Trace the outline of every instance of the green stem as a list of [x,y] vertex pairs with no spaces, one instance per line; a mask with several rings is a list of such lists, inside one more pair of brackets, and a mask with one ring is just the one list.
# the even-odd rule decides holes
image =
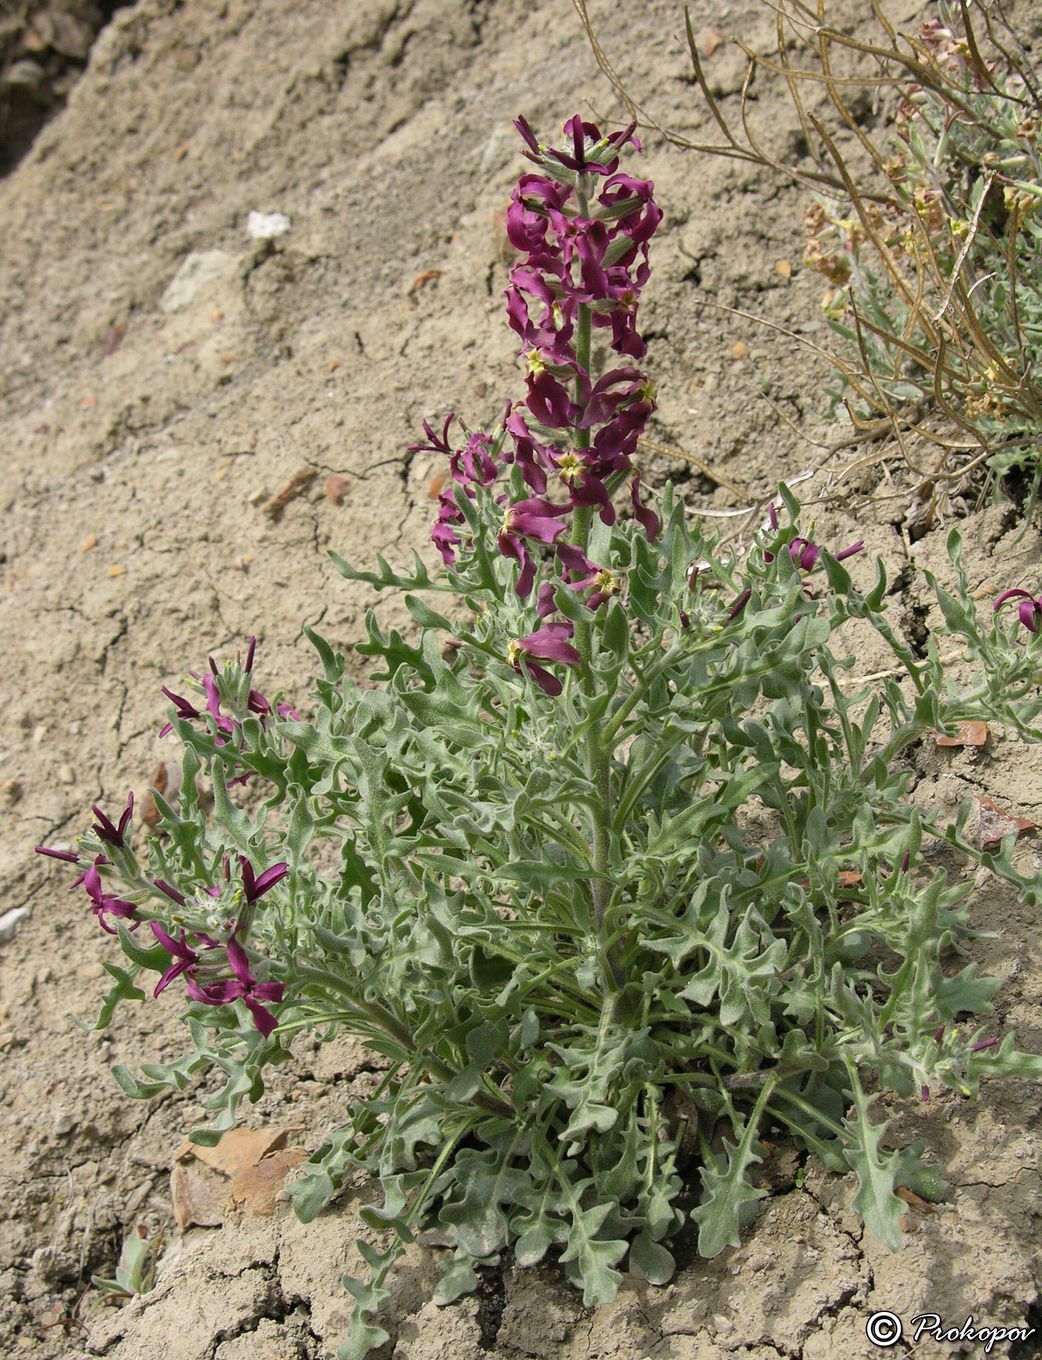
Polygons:
[[[591,880],[591,892],[596,924],[599,932],[603,927],[611,893],[607,875],[610,859],[610,763],[606,748],[601,743],[595,724],[588,724],[585,738],[585,760],[587,775],[596,792],[596,806],[592,810],[592,862],[595,873]],[[592,315],[589,305],[581,304],[578,310],[575,349],[580,374],[576,379],[576,401],[581,402],[583,380],[590,382]],[[574,640],[583,662],[582,687],[589,699],[596,697],[596,682],[593,667],[596,655],[596,638],[590,623],[584,620],[575,625]],[[588,551],[592,521],[592,507],[580,506],[575,511],[573,525],[575,543],[585,555]],[[589,213],[588,193],[581,180],[576,189],[576,206],[580,216],[587,217]],[[580,450],[590,447],[590,432],[587,427],[573,430],[575,447]],[[621,984],[617,968],[612,965],[611,970],[617,985]]]

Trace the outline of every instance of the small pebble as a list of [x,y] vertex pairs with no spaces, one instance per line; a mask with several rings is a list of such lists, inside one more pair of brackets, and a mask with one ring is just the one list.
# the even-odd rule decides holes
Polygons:
[[13,938],[21,921],[31,915],[31,909],[27,906],[12,908],[0,915],[0,944],[7,943]]
[[101,977],[104,972],[102,965],[97,962],[91,961],[78,966],[76,970],[77,976],[87,979],[91,979]]
[[53,1127],[56,1136],[65,1136],[73,1131],[75,1127],[75,1120],[71,1115],[66,1112],[61,1112],[55,1118]]
[[75,783],[76,777],[73,768],[67,764],[62,764],[57,771],[57,777],[60,783],[67,785],[71,785]]
[[291,231],[291,219],[281,212],[266,213],[255,211],[250,211],[247,221],[247,233],[252,240],[272,240]]
[[325,480],[324,491],[325,497],[338,507],[342,502],[351,485],[350,479],[338,474],[332,474]]

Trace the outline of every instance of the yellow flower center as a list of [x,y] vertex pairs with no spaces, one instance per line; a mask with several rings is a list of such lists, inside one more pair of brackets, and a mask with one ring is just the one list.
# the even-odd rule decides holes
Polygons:
[[583,466],[577,455],[573,451],[563,455],[558,462],[558,471],[562,479],[567,482],[579,477],[583,470]]
[[521,648],[519,640],[512,640],[508,642],[506,653],[507,664],[513,667],[517,665],[517,660],[521,652]]

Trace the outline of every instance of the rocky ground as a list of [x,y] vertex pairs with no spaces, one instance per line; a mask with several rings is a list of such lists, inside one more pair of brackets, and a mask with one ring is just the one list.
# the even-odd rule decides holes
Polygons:
[[[0,1345],[12,1357],[322,1360],[332,1354],[349,1308],[338,1278],[355,1258],[356,1199],[303,1228],[273,1197],[273,1176],[340,1122],[344,1103],[374,1083],[374,1059],[348,1040],[300,1048],[247,1119],[269,1142],[238,1145],[242,1164],[201,1167],[181,1148],[206,1084],[143,1104],[124,1099],[107,1068],[173,1056],[181,1049],[173,1002],[128,1009],[104,1032],[86,1030],[106,990],[107,937],[32,845],[72,842],[95,799],[109,809],[148,789],[163,758],[161,687],[256,632],[261,679],[306,704],[313,654],[300,629],[309,622],[342,648],[360,639],[368,594],[331,570],[327,547],[358,561],[427,544],[434,459],[404,454],[422,419],[456,408],[473,428],[493,420],[519,382],[500,303],[508,259],[499,215],[522,164],[511,120],[521,112],[546,136],[575,110],[623,116],[567,0],[143,0],[117,11],[95,42],[83,77],[0,188],[5,243],[0,271],[2,714],[1,910],[30,909],[0,941]],[[853,1186],[810,1169],[801,1185],[780,1153],[764,1213],[740,1246],[707,1263],[688,1254],[668,1288],[626,1285],[615,1305],[590,1313],[555,1269],[504,1270],[475,1297],[440,1311],[427,1302],[434,1264],[421,1248],[411,1252],[387,1320],[396,1360],[515,1360],[519,1357],[855,1360],[880,1353],[864,1336],[873,1310],[1041,1327],[1039,1088],[993,1082],[977,1106],[950,1095],[892,1110],[896,1139],[921,1138],[949,1164],[953,1194],[933,1211],[910,1205],[906,1247],[893,1255],[864,1235],[850,1208]],[[780,176],[682,151],[651,132],[644,165],[666,214],[642,315],[660,400],[647,465],[651,481],[680,480],[693,509],[740,537],[780,478],[797,479],[824,539],[861,536],[892,566],[894,619],[912,633],[930,624],[921,568],[945,572],[944,521],[915,543],[899,531],[908,501],[844,502],[835,488],[872,491],[895,456],[884,444],[827,452],[844,434],[820,419],[826,369],[808,348],[721,308],[736,308],[821,342],[820,277],[801,269],[803,194]],[[590,14],[625,82],[665,124],[698,138],[712,129],[691,79],[678,0],[595,0]],[[997,1013],[1029,1049],[1042,1047],[1038,923],[1007,889],[980,878],[973,906],[982,969],[1006,978]],[[997,731],[986,748],[922,750],[919,794],[945,806],[973,791],[1042,824],[1042,778],[1031,748]],[[975,591],[1038,583],[1039,538],[1010,505],[981,505],[957,501]],[[697,7],[707,73],[722,107],[735,111],[745,62],[713,29],[768,46],[773,15],[757,0]],[[92,1273],[112,1274],[123,1239],[139,1228],[167,1234],[157,1287],[121,1310],[87,1288]],[[763,85],[753,111],[784,159],[799,155],[799,127],[782,90]],[[284,213],[290,230],[266,240],[249,235],[250,213]],[[1040,868],[1037,837],[1020,842],[1021,868]],[[921,1341],[916,1355],[957,1355],[959,1346]],[[1040,1351],[1002,1344],[991,1353],[1024,1359]],[[859,456],[866,467],[841,484],[834,474]],[[917,5],[887,5],[897,20],[915,22]]]

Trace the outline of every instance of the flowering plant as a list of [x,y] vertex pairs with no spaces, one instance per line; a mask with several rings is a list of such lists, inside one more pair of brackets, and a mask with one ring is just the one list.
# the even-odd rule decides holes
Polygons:
[[[1027,725],[1034,713],[1027,690],[945,690],[935,653],[919,661],[886,621],[884,570],[863,594],[840,559],[861,554],[860,542],[834,555],[795,528],[799,507],[785,488],[741,566],[689,521],[668,487],[653,511],[634,457],[654,402],[636,317],[659,213],[650,183],[617,169],[634,129],[608,134],[573,117],[564,150],[542,146],[523,119],[517,125],[537,172],[519,180],[507,219],[517,251],[506,308],[526,363],[526,390],[489,434],[423,428],[452,473],[433,534],[443,569],[361,571],[335,558],[345,577],[403,591],[419,636],[385,633],[371,612],[360,654],[380,659],[379,688],[359,688],[332,646],[309,630],[322,664],[310,719],[253,689],[254,652],[194,679],[193,698],[170,693],[169,725],[185,747],[179,803],[155,795],[161,821],[147,848],[135,844],[132,799],[116,823],[100,811],[76,850],[43,849],[76,864],[93,909],[127,956],[98,1023],[107,1024],[118,1001],[144,999],[143,974],[183,987],[193,1051],[176,1062],[114,1072],[127,1094],[148,1098],[214,1066],[228,1075],[194,1141],[215,1143],[300,1030],[358,1035],[388,1062],[380,1084],[315,1151],[292,1192],[298,1214],[313,1218],[360,1172],[378,1175],[384,1202],[360,1210],[375,1235],[357,1244],[371,1277],[345,1280],[357,1303],[342,1357],[359,1357],[388,1338],[379,1321],[387,1271],[415,1235],[446,1249],[437,1301],[451,1302],[509,1254],[523,1267],[554,1255],[590,1306],[612,1298],[625,1268],[659,1284],[675,1269],[669,1243],[689,1220],[707,1257],[733,1243],[760,1197],[768,1128],[860,1182],[855,1206],[885,1243],[899,1245],[902,1184],[936,1197],[943,1184],[918,1147],[888,1150],[870,1109],[878,1089],[928,1099],[946,1086],[970,1096],[985,1074],[1042,1075],[1042,1063],[979,1025],[997,984],[959,962],[969,886],[925,865],[922,844],[932,836],[982,860],[1039,902],[1042,890],[1011,864],[1011,841],[985,858],[966,834],[964,814],[948,827],[909,803],[900,753],[931,729],[998,710]],[[848,680],[832,639],[844,628],[871,626],[886,640],[907,677],[872,694]],[[1020,664],[1027,652],[998,615],[989,637]],[[212,814],[196,793],[201,770],[213,781]],[[267,801],[232,798],[242,783]]]

